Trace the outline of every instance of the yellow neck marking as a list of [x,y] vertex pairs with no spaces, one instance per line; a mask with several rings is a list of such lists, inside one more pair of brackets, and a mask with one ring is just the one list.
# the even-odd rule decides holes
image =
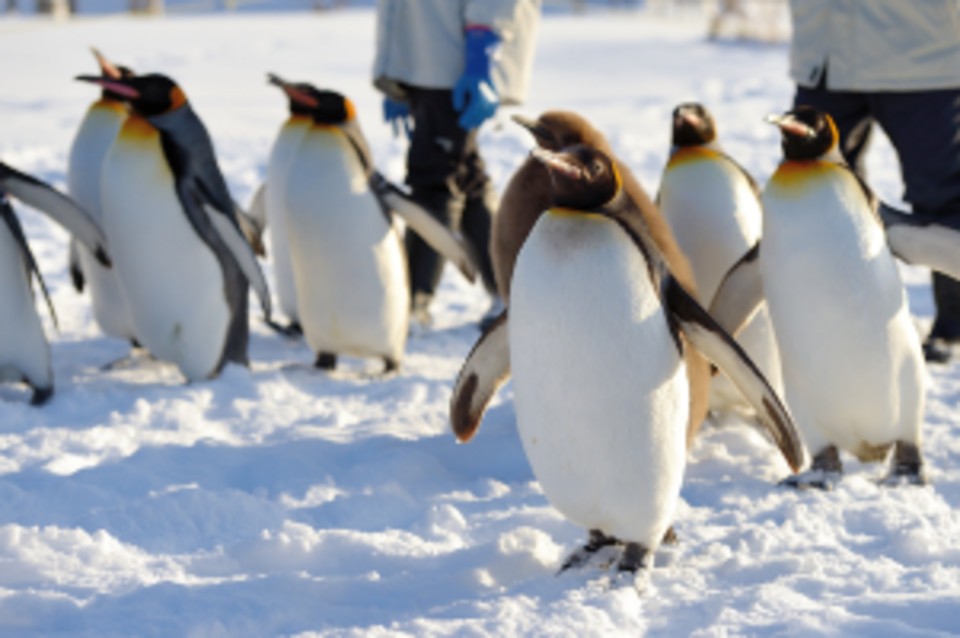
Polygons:
[[293,113],[287,118],[286,124],[298,125],[305,124],[310,124],[313,119],[306,115],[298,113]]
[[821,180],[844,171],[844,169],[832,162],[820,160],[788,160],[781,163],[770,179],[771,185],[784,189],[790,190],[805,187],[810,181]]
[[596,213],[566,208],[551,208],[546,211],[546,213],[554,217],[561,218],[576,218],[584,220],[593,220],[593,221],[606,219],[603,215]]
[[130,115],[125,122],[120,132],[120,136],[127,139],[151,139],[158,136],[157,130],[143,117],[136,115]]
[[122,102],[107,98],[101,98],[91,106],[92,109],[114,112],[120,114],[127,114],[127,107]]
[[668,162],[667,166],[672,168],[682,165],[703,161],[712,160],[720,157],[720,153],[712,149],[702,146],[689,146],[678,148],[671,156]]

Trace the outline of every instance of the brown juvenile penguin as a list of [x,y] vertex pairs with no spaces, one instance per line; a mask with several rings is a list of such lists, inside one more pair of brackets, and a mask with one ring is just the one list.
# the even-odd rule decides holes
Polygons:
[[[543,113],[536,121],[514,115],[515,121],[529,130],[540,147],[553,152],[578,144],[596,148],[613,159],[623,181],[623,190],[634,203],[651,238],[663,254],[677,280],[687,289],[697,293],[692,267],[676,241],[668,223],[627,166],[616,158],[605,136],[581,116],[573,112],[556,110]],[[547,169],[535,159],[529,157],[513,175],[501,199],[499,210],[493,221],[490,250],[498,289],[505,303],[509,303],[510,283],[516,258],[521,247],[541,214],[550,207],[549,192],[550,183]],[[689,446],[707,413],[711,376],[709,363],[692,348],[684,348],[690,386],[690,418],[687,435]]]

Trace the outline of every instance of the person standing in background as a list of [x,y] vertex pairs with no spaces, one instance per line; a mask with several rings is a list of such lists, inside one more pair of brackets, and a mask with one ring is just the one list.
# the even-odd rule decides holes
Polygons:
[[[807,104],[831,113],[839,129],[841,153],[856,173],[864,178],[864,154],[869,144],[873,122],[879,123],[898,153],[905,190],[904,198],[916,212],[938,215],[960,214],[960,7],[957,0],[869,0],[790,0],[793,33],[790,56],[790,75],[797,85],[794,106]],[[960,282],[936,273],[932,274],[936,317],[924,344],[925,358],[933,362],[948,362],[960,342]]]
[[[406,184],[410,186],[413,199],[454,230],[459,230],[477,255],[484,284],[494,301],[485,321],[500,309],[489,252],[491,218],[499,203],[479,152],[477,137],[479,126],[494,114],[500,105],[520,103],[526,96],[531,72],[535,37],[539,21],[541,0],[378,0],[374,84],[384,95],[384,119],[392,124],[396,135],[402,129],[409,137]],[[431,323],[429,307],[442,273],[444,260],[417,236],[408,234],[407,245],[411,281],[412,319],[426,326]]]

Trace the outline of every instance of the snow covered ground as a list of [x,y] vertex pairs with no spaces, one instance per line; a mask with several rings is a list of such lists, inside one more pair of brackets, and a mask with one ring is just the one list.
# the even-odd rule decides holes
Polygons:
[[[554,577],[559,560],[586,537],[548,505],[531,474],[516,435],[510,387],[502,391],[474,442],[457,446],[447,427],[447,404],[453,377],[477,334],[475,323],[487,306],[483,293],[448,270],[437,301],[435,329],[411,339],[401,374],[377,379],[374,364],[355,359],[330,376],[309,369],[313,356],[303,344],[283,340],[255,320],[251,347],[252,369],[231,368],[215,381],[185,385],[171,366],[149,362],[105,373],[100,367],[126,353],[125,343],[99,335],[86,298],[72,291],[65,270],[66,234],[47,219],[21,206],[19,210],[60,314],[61,334],[50,331],[58,393],[45,409],[30,408],[22,390],[0,385],[0,636],[505,636],[509,635],[792,636],[960,636],[960,373],[956,365],[933,368],[923,445],[933,486],[884,490],[873,483],[884,468],[848,463],[849,475],[834,493],[798,493],[774,486],[788,469],[765,438],[744,422],[708,426],[693,450],[676,523],[680,544],[661,550],[640,589],[610,585],[596,568]],[[0,20],[0,159],[63,187],[68,144],[95,90],[71,78],[96,70],[88,45],[139,71],[162,71],[178,79],[212,133],[225,173],[237,199],[246,202],[262,177],[270,144],[284,117],[284,100],[264,79],[267,71],[336,88],[353,97],[380,168],[400,179],[405,147],[379,119],[379,96],[370,88],[374,15],[366,8],[338,12],[190,16],[156,20],[97,16],[60,24],[15,17]],[[702,22],[596,10],[584,16],[549,15],[543,23],[528,115],[556,106],[578,110],[598,124],[652,192],[666,157],[669,111],[679,100],[700,99],[717,115],[722,143],[762,181],[778,160],[777,132],[761,119],[790,103],[785,45],[704,42]],[[482,143],[497,185],[502,187],[531,145],[529,137],[502,114],[483,130]],[[894,155],[881,143],[870,156],[871,184],[889,200],[901,191]],[[903,270],[920,330],[929,324],[932,303],[924,271]]]

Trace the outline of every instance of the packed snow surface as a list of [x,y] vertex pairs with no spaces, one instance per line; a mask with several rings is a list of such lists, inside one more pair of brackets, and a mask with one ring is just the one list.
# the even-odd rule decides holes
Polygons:
[[[434,307],[434,327],[411,337],[400,374],[381,379],[378,362],[350,359],[333,375],[311,370],[312,354],[303,343],[283,339],[264,326],[254,302],[250,370],[231,366],[216,380],[185,385],[174,367],[142,358],[107,371],[102,366],[128,354],[126,343],[99,334],[86,296],[73,292],[66,271],[66,233],[47,218],[21,206],[20,214],[61,318],[59,334],[41,306],[52,347],[57,393],[44,409],[27,406],[27,390],[0,385],[0,633],[4,636],[507,636],[511,635],[796,636],[810,635],[928,637],[960,634],[960,368],[934,366],[922,441],[932,486],[888,489],[875,484],[886,468],[847,461],[848,475],[834,492],[799,492],[775,486],[789,471],[767,438],[745,420],[709,424],[692,450],[675,526],[681,542],[658,551],[655,569],[630,584],[595,566],[556,577],[557,566],[587,535],[550,508],[530,470],[517,437],[510,384],[499,393],[473,443],[458,445],[448,430],[447,405],[455,373],[478,334],[476,323],[488,306],[485,294],[448,268]],[[370,7],[336,12],[212,14],[143,19],[120,16],[81,17],[65,24],[12,16],[0,20],[0,159],[64,188],[68,145],[96,90],[71,78],[96,71],[89,45],[140,72],[158,71],[176,78],[211,131],[225,175],[237,200],[246,203],[263,177],[270,145],[285,116],[285,100],[265,81],[268,72],[341,90],[353,99],[381,171],[402,180],[405,146],[380,119],[380,99],[370,85],[375,20]],[[779,159],[777,131],[762,120],[791,103],[785,45],[705,41],[703,21],[652,16],[630,11],[594,11],[582,16],[551,13],[543,20],[527,116],[552,108],[576,109],[598,125],[652,193],[666,158],[670,109],[681,100],[701,100],[716,114],[722,144],[763,183]],[[503,113],[484,127],[480,142],[499,189],[528,152],[532,140]],[[870,152],[870,182],[886,199],[897,200],[901,190],[895,156],[884,142]],[[933,313],[926,271],[903,269],[918,330],[925,331]]]

